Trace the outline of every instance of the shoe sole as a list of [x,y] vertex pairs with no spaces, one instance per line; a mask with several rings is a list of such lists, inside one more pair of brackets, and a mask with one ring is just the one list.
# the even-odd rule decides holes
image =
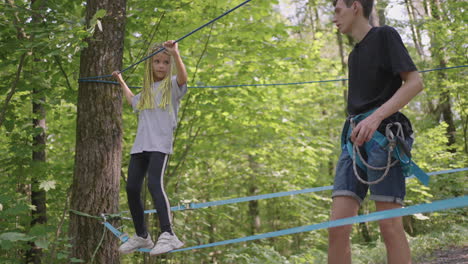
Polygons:
[[[120,254],[124,254],[124,255],[132,253],[138,250],[140,248],[138,248],[128,251],[123,251],[119,249],[118,251]],[[154,246],[154,242],[153,245],[152,245],[148,247],[143,247],[143,248],[151,250]]]
[[182,248],[180,247],[184,246],[184,243],[182,242],[180,242],[181,244],[167,251],[155,254],[152,254],[150,251],[150,256],[156,256],[164,254],[177,249]]

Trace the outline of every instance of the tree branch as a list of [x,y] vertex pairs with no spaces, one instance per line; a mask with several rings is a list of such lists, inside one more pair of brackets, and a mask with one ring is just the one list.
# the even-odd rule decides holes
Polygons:
[[21,56],[20,60],[16,74],[16,76],[11,88],[11,89],[6,98],[4,104],[3,108],[0,113],[0,127],[1,127],[5,118],[6,112],[8,105],[14,94],[16,90],[17,82],[18,84],[19,80],[23,66],[25,59],[26,53],[23,53]]
[[70,90],[72,90],[71,84],[70,84],[68,76],[63,68],[63,67],[60,61],[60,58],[57,54],[56,56],[55,54],[54,59],[58,65],[60,69],[66,80],[67,85]]

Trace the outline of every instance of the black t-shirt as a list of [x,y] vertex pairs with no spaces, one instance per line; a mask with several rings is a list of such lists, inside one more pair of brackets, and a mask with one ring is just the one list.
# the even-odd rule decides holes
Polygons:
[[[407,72],[416,71],[417,69],[403,43],[399,34],[394,28],[387,26],[381,27],[373,27],[367,34],[362,41],[356,44],[349,57],[348,67],[349,71],[349,80],[348,103],[347,110],[349,115],[354,115],[366,112],[380,106],[390,99],[402,85],[401,72]],[[398,112],[382,122],[382,126],[391,121],[400,121],[408,125],[407,129],[412,129],[408,119]]]

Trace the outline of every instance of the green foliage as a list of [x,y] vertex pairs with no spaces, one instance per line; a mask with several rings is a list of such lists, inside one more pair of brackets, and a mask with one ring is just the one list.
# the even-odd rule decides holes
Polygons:
[[[13,263],[29,249],[28,241],[44,249],[44,260],[51,263],[83,262],[77,259],[69,259],[70,240],[67,236],[67,199],[73,173],[76,124],[76,105],[80,51],[86,46],[84,39],[91,36],[107,13],[103,8],[97,12],[89,25],[85,25],[83,3],[79,1],[49,1],[45,10],[37,10],[26,1],[16,1],[14,6],[1,2],[0,7],[0,77],[0,111],[14,82],[22,53],[26,57],[16,90],[6,109],[5,120],[0,130],[0,262]],[[330,82],[317,84],[206,89],[191,88],[185,98],[179,114],[180,120],[176,134],[175,148],[165,180],[171,204],[209,201],[328,185],[332,184],[345,108],[343,96],[347,83]],[[335,33],[330,27],[332,8],[329,1],[287,1],[296,4],[295,10],[288,19],[280,5],[284,1],[256,0],[179,43],[179,47],[189,75],[189,86],[280,83],[336,79],[344,76]],[[415,132],[414,159],[426,171],[465,167],[468,163],[466,69],[455,69],[423,74],[425,91],[403,110],[413,122]],[[189,246],[328,221],[331,202],[330,192],[322,192],[205,209],[175,212],[174,225],[179,237]],[[144,1],[128,0],[123,66],[127,66],[142,58],[150,44],[180,37],[239,3],[233,0],[181,1]],[[164,263],[325,263],[327,246],[327,230],[312,232],[241,244],[167,255],[152,261]],[[417,21],[389,21],[402,32],[409,31],[407,26],[416,23],[421,31],[431,41],[424,48],[426,56],[418,56],[410,38],[404,40],[419,69],[440,67],[440,58],[435,56],[438,45],[443,42],[444,59],[449,66],[466,64],[466,29],[460,1],[446,1],[443,20],[420,16]],[[455,242],[466,230],[461,225],[467,213],[461,209],[412,217],[411,241],[415,256],[421,256],[443,244]],[[466,173],[432,176],[430,187],[422,187],[415,179],[408,182],[406,204],[412,205],[466,194]],[[33,128],[31,103],[42,98],[46,98],[47,163],[34,163],[31,158],[33,136],[43,131]],[[356,263],[374,263],[382,260],[385,254],[376,223],[368,225],[372,241],[367,244],[356,229],[351,236]],[[31,227],[30,185],[34,175],[39,177],[40,188],[47,193],[47,224]],[[127,171],[129,152],[136,132],[137,120],[130,107],[126,106],[123,113],[124,131],[122,187]],[[455,143],[448,147],[447,122],[441,122],[440,95],[449,93],[455,130]],[[129,85],[141,86],[144,67],[138,66],[123,73]],[[142,263],[142,254],[122,257],[124,263]],[[121,193],[121,211],[127,210],[126,195],[123,187]],[[123,230],[132,234],[132,222],[122,222]],[[364,214],[374,210],[372,203],[365,203]],[[150,216],[152,232],[157,233],[156,222]],[[34,14],[46,16],[44,20],[32,20]],[[432,231],[442,226],[451,226],[459,228]],[[24,32],[27,38],[18,37],[18,32]],[[353,47],[344,45],[344,53]],[[32,94],[33,89],[40,90],[39,94]],[[146,195],[147,205],[151,199]]]

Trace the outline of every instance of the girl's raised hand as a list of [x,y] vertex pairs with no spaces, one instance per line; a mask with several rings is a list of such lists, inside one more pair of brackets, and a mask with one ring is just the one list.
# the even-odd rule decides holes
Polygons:
[[165,42],[164,41],[163,45],[168,52],[172,55],[176,55],[178,52],[178,43],[173,40],[170,40]]
[[119,71],[114,71],[113,73],[112,71],[112,76],[117,79],[120,79],[121,77],[121,72]]

